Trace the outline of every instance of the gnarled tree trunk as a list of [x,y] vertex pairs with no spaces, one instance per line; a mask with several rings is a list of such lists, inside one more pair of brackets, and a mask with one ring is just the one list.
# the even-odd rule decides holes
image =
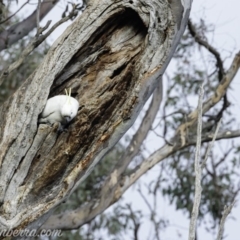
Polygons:
[[[34,222],[34,226],[41,224],[45,218],[40,218],[52,209],[74,190],[74,188],[86,178],[94,167],[101,159],[116,143],[134,122],[144,104],[152,93],[165,70],[172,56],[181,37],[188,19],[191,5],[191,0],[150,0],[146,1],[128,0],[119,1],[109,0],[93,0],[90,5],[85,11],[62,35],[54,44],[37,70],[29,77],[15,94],[1,107],[0,130],[0,193],[1,208],[0,229],[24,228]],[[80,106],[77,116],[68,128],[67,132],[58,133],[58,125],[50,126],[37,123],[39,115],[43,109],[49,97],[62,93],[64,88],[72,88],[73,96],[79,100]]]

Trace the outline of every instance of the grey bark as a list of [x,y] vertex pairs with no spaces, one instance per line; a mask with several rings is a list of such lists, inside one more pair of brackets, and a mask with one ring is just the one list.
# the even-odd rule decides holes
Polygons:
[[[189,15],[191,0],[180,1],[134,1],[93,0],[85,11],[62,35],[53,45],[37,70],[29,77],[15,94],[0,108],[0,112],[4,113],[0,120],[0,196],[1,206],[0,229],[19,229],[24,228],[35,221],[34,226],[40,225],[41,217],[56,206],[76,188],[89,174],[94,167],[101,159],[116,143],[134,122],[144,104],[152,93],[172,57],[185,28]],[[58,133],[58,125],[50,126],[37,123],[38,117],[45,105],[48,97],[64,92],[64,88],[72,87],[73,96],[79,100],[81,106],[76,118],[68,128],[67,132]]]

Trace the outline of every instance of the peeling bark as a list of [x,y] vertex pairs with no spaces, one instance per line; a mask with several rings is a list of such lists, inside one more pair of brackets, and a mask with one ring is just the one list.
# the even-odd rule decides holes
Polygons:
[[[116,143],[134,122],[144,104],[152,93],[165,70],[184,31],[189,15],[191,1],[161,1],[155,0],[147,1],[129,1],[93,0],[85,11],[62,35],[54,44],[39,67],[24,83],[21,87],[0,109],[4,116],[0,120],[0,215],[0,227],[5,229],[24,228],[35,221],[35,226],[41,222],[40,217],[47,213],[73,191],[75,187],[85,179],[97,163]],[[68,87],[72,88],[73,96],[80,101],[80,108],[77,116],[68,128],[67,132],[58,133],[57,124],[50,126],[42,124],[38,125],[37,120],[49,97],[61,93]]]

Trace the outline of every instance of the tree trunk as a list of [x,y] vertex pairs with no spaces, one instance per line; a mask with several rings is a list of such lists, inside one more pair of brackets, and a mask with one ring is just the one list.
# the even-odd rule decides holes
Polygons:
[[[93,0],[85,11],[62,35],[53,45],[39,67],[24,83],[20,88],[0,109],[2,115],[0,122],[0,195],[1,206],[0,229],[16,229],[24,228],[34,222],[31,226],[36,226],[42,223],[50,211],[74,190],[76,186],[84,180],[99,161],[116,143],[134,122],[144,104],[152,93],[171,59],[185,28],[189,15],[191,0],[150,0],[146,1],[126,0],[121,1],[105,0]],[[79,100],[80,106],[77,116],[68,128],[67,132],[57,132],[58,125],[50,126],[43,124],[37,125],[38,117],[45,105],[48,98],[64,92],[64,88],[72,88],[72,95]]]

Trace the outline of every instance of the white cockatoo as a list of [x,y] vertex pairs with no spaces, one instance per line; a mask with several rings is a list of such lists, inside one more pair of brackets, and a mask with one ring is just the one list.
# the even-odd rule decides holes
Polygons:
[[79,105],[78,101],[75,98],[71,97],[71,89],[70,87],[69,94],[68,93],[66,89],[65,88],[66,95],[58,95],[48,99],[45,107],[40,115],[39,121],[37,122],[41,123],[45,123],[52,124],[56,122],[58,122],[63,126],[65,125],[69,122],[76,116],[78,111]]

